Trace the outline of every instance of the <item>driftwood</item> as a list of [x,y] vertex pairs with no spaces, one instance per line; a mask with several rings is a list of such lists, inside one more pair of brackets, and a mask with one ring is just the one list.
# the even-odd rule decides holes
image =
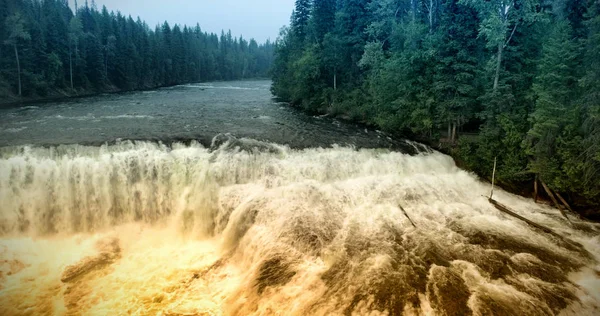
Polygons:
[[569,211],[574,213],[573,209],[570,206],[562,196],[557,192],[556,193],[555,191],[556,195],[563,204]]
[[543,187],[547,194],[548,194],[555,205],[559,210],[564,217],[572,224],[566,213],[564,211],[562,207],[558,202],[556,199],[556,198],[552,192],[549,188],[544,182],[540,180],[541,183]]
[[543,231],[544,232],[552,235],[573,246],[577,248],[581,248],[581,245],[557,233],[551,229],[547,227],[534,222],[512,211],[504,205],[490,198],[488,201],[499,210],[502,212],[512,216],[525,222],[531,226]]
[[398,205],[399,207],[403,212],[406,217],[410,222],[412,225],[412,226],[416,228],[416,225],[415,224],[409,216],[405,209],[399,204]]
[[551,229],[544,226],[536,223],[510,210],[509,208],[502,204],[492,199],[488,199],[489,202],[493,205],[499,210],[503,212],[521,220],[527,223],[532,226],[537,228],[545,232],[552,234],[556,236],[561,237],[561,236],[556,233],[552,230]]
[[66,267],[61,276],[61,281],[64,283],[69,283],[78,279],[78,278],[112,263],[120,257],[121,250],[117,239],[100,240],[96,245],[96,247],[100,252],[96,255],[86,257],[74,264]]

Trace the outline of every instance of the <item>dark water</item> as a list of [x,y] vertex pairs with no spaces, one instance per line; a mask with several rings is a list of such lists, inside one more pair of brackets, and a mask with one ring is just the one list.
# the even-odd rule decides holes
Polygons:
[[150,91],[106,95],[40,104],[34,104],[0,109],[0,146],[15,145],[46,145],[75,144],[96,145],[117,140],[147,140],[168,143],[179,141],[196,140],[205,145],[210,144],[211,139],[218,133],[230,133],[237,137],[242,137],[288,145],[293,148],[329,147],[335,144],[363,148],[394,148],[409,152],[414,148],[403,141],[395,141],[382,133],[359,126],[323,117],[312,117],[291,109],[286,104],[275,102],[270,92],[271,81],[238,81],[184,85]]

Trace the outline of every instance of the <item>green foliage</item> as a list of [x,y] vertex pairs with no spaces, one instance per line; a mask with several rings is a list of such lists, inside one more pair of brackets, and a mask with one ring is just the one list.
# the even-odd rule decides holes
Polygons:
[[[12,89],[2,89],[1,96],[5,97],[17,92],[18,75],[22,76],[23,96],[43,96],[53,91],[90,92],[120,89],[124,90],[141,89],[192,82],[215,80],[228,80],[261,77],[266,77],[273,61],[274,44],[268,41],[259,45],[256,41],[233,37],[230,32],[219,35],[202,32],[199,26],[193,28],[177,25],[171,27],[167,23],[152,31],[145,22],[110,11],[104,6],[100,11],[94,6],[81,6],[74,13],[65,0],[0,0],[0,40],[4,45],[0,49],[0,82],[15,82]],[[18,50],[21,72],[17,71],[14,49]],[[73,81],[73,91],[71,91],[71,72]]]
[[452,153],[467,167],[485,177],[490,177],[494,158],[498,160],[497,178],[503,185],[517,187],[539,175],[553,189],[576,201],[582,196],[591,204],[600,204],[600,105],[600,5],[598,1],[565,0],[549,2],[538,0],[338,0],[334,15],[330,1],[313,1],[308,27],[310,36],[300,42],[296,32],[283,31],[277,43],[273,73],[273,91],[275,95],[307,110],[328,113],[370,124],[392,133],[400,133],[436,144],[450,144]]
[[533,172],[540,175],[543,180],[557,187],[560,182],[559,178],[563,176],[560,171],[563,160],[560,154],[565,148],[561,148],[560,139],[565,137],[570,132],[576,134],[571,136],[577,136],[577,126],[581,126],[579,119],[579,109],[577,104],[571,101],[578,95],[576,76],[577,51],[576,45],[571,39],[571,28],[565,20],[554,23],[553,29],[543,48],[543,55],[539,64],[539,73],[536,77],[533,89],[537,97],[535,111],[531,114],[533,125],[528,134],[530,143],[529,148],[530,152],[534,158],[531,164],[531,168]]
[[8,31],[7,38],[3,41],[7,45],[14,45],[20,41],[30,40],[31,38],[30,34],[25,29],[25,21],[22,15],[18,12],[6,18],[5,24]]

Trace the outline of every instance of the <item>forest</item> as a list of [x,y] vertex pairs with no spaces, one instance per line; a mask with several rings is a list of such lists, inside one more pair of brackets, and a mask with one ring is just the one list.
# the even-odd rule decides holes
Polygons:
[[310,112],[327,114],[367,124],[388,132],[422,140],[450,152],[461,165],[490,180],[497,159],[496,181],[514,191],[533,191],[534,183],[542,183],[569,202],[589,211],[600,204],[600,1],[591,0],[297,0],[289,27],[283,29],[276,43],[272,91],[279,98]]
[[194,82],[268,77],[268,71],[272,63],[274,46],[270,41],[260,45],[253,39],[232,36],[231,32],[218,34],[203,32],[199,24],[194,27],[175,25],[171,26],[166,22],[153,28],[141,20],[110,11],[105,7],[98,9],[94,1],[80,3],[73,12],[67,0],[0,0],[0,99],[0,103],[50,96],[69,96],[110,91],[123,91],[143,89]]

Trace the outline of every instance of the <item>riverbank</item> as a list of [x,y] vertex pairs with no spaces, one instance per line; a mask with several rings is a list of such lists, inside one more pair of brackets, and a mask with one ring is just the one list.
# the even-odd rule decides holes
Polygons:
[[[476,138],[470,132],[464,139],[458,132],[456,142],[452,144],[441,142],[439,138],[435,139],[422,137],[408,132],[396,132],[386,131],[391,137],[408,139],[422,143],[453,158],[457,166],[464,170],[476,174],[481,180],[491,183],[492,179],[491,177],[493,165],[489,166],[489,174],[479,171],[488,167],[472,168],[464,158],[464,152],[461,151],[461,145],[472,143]],[[572,194],[566,194],[562,193],[569,204],[578,215],[595,222],[600,222],[600,205],[580,195]],[[496,178],[495,185],[511,193],[527,198],[534,198],[535,194],[534,189],[534,176],[524,181],[500,181]],[[365,127],[384,130],[383,128],[368,121],[356,119],[345,113],[317,113],[306,111],[303,107],[291,105],[290,106],[313,115],[317,114],[330,116],[342,121],[362,125]],[[555,207],[550,197],[546,194],[541,187],[537,196],[537,202],[549,205]]]
[[258,78],[247,78],[238,80],[234,80],[187,82],[167,85],[153,86],[148,86],[137,89],[119,89],[114,86],[108,86],[104,89],[81,89],[74,91],[68,91],[71,89],[55,89],[45,95],[38,95],[19,97],[13,93],[10,93],[8,89],[0,89],[0,107],[7,107],[33,103],[39,103],[52,102],[96,96],[104,94],[114,94],[130,92],[141,92],[187,84],[213,82],[224,82],[264,80],[271,80],[268,78],[256,77]]

